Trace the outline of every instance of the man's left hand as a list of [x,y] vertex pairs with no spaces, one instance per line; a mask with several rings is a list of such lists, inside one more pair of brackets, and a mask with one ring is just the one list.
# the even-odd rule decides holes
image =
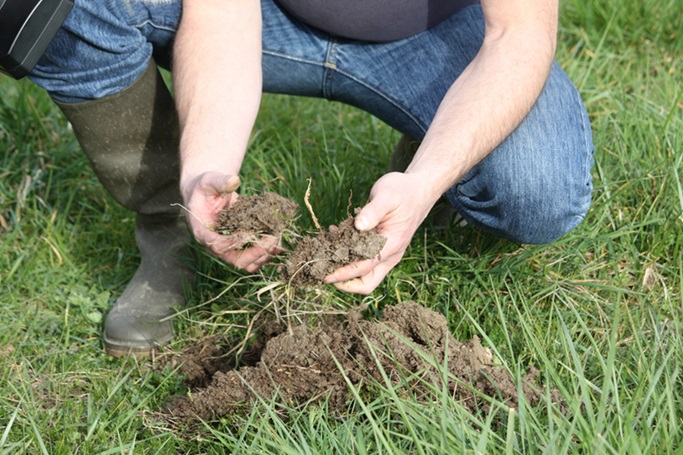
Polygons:
[[387,238],[387,242],[377,258],[360,261],[340,268],[325,278],[325,282],[331,284],[343,291],[360,294],[369,294],[378,286],[388,273],[402,258],[414,234],[429,212],[434,201],[431,201],[430,184],[411,174],[389,173],[378,180],[371,191],[369,203],[356,215],[355,226],[360,232],[376,229],[377,233]]

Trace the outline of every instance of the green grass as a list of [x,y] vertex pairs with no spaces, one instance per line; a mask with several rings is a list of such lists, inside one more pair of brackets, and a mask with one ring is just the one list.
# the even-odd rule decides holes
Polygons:
[[[563,1],[558,60],[580,88],[592,119],[596,152],[594,203],[584,223],[553,245],[520,247],[467,228],[444,236],[420,229],[402,262],[369,299],[332,292],[321,297],[327,305],[358,304],[366,300],[388,305],[411,298],[446,315],[456,339],[478,335],[515,377],[520,378],[532,364],[540,370],[543,383],[560,391],[564,410],[547,395],[537,406],[523,405],[512,411],[494,399],[488,409],[472,414],[439,389],[432,403],[420,403],[381,383],[376,396],[360,389],[344,417],[327,411],[325,404],[289,410],[287,419],[274,404],[265,400],[244,416],[234,417],[193,437],[161,426],[155,414],[171,396],[186,393],[180,376],[151,362],[109,359],[102,352],[99,338],[103,316],[134,271],[137,261],[132,215],[117,206],[97,182],[63,118],[43,93],[25,82],[0,81],[0,250],[0,453],[292,453],[415,453],[559,453],[654,454],[683,453],[683,382],[681,378],[683,293],[683,50],[681,1]],[[311,200],[322,225],[334,223],[346,214],[351,188],[353,205],[362,205],[373,182],[382,174],[398,134],[358,110],[320,101],[267,96],[243,172],[243,193],[269,188],[302,203],[308,177],[314,177]],[[198,338],[220,333],[239,338],[249,317],[232,311],[261,306],[256,294],[268,277],[249,277],[206,258],[190,310],[178,322],[179,339],[172,350],[180,350]],[[301,224],[312,229],[310,218],[303,215]]]

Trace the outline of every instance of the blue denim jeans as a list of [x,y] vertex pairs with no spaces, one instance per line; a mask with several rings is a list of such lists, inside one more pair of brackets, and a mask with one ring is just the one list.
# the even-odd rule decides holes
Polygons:
[[[333,38],[288,16],[271,0],[262,0],[263,22],[263,91],[324,98],[349,104],[369,112],[394,128],[417,139],[423,137],[446,91],[479,51],[484,33],[484,20],[480,5],[467,7],[432,29],[409,38],[388,43],[370,43]],[[520,243],[546,243],[558,238],[581,222],[590,205],[592,188],[593,144],[588,116],[576,88],[558,65],[554,65],[544,89],[530,113],[513,133],[445,194],[453,207],[472,225]],[[75,8],[31,76],[33,81],[47,90],[54,99],[63,102],[77,102],[99,98],[117,93],[129,86],[142,74],[152,57],[163,66],[168,64],[174,35],[181,13],[181,0],[76,0]]]

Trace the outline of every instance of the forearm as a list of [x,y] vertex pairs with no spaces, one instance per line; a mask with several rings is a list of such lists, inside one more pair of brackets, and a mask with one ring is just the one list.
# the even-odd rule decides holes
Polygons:
[[261,26],[260,5],[257,0],[184,0],[183,5],[183,15],[174,46],[173,73],[175,94],[181,130],[181,184],[187,179],[208,171],[216,171],[231,175],[238,175],[258,110],[262,88],[261,63]]
[[487,34],[479,53],[446,94],[420,147],[406,173],[421,175],[431,183],[427,198],[433,203],[505,139],[519,124],[529,112],[543,88],[552,63],[555,46],[556,22],[551,22],[556,12],[550,11],[545,15],[545,19],[529,23],[506,23],[498,27],[487,24]]

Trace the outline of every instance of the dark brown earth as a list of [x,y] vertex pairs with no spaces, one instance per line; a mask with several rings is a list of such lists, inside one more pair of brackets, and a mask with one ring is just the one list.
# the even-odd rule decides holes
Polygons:
[[219,222],[215,229],[219,233],[226,235],[241,234],[249,238],[257,238],[268,235],[276,237],[280,237],[285,231],[291,227],[296,217],[298,207],[296,203],[275,193],[266,192],[259,195],[241,197],[230,207],[222,211],[219,215]]
[[[321,231],[315,236],[305,236],[299,239],[294,250],[289,253],[281,267],[281,278],[295,288],[311,285],[322,285],[324,277],[341,267],[365,259],[376,258],[387,240],[373,231],[361,232],[354,228],[354,218],[351,216],[329,231]],[[296,203],[274,193],[266,192],[259,195],[241,197],[230,207],[219,213],[219,222],[214,230],[225,235],[238,235],[247,241],[254,241],[264,236],[282,237],[287,230],[291,230],[294,238],[296,230],[293,226],[298,208]]]
[[291,285],[297,287],[322,284],[325,277],[340,267],[365,259],[370,259],[378,256],[387,239],[372,231],[360,232],[354,227],[354,217],[349,217],[340,223],[338,227],[329,231],[323,231],[312,237],[306,236],[299,240],[295,249],[289,256],[282,268],[282,279]]
[[[283,327],[279,330],[268,329],[251,353],[253,364],[236,369],[226,364],[214,368],[204,360],[194,359],[187,353],[182,370],[194,386],[190,395],[173,399],[165,409],[167,419],[177,425],[189,425],[200,419],[213,420],[247,410],[260,398],[268,402],[274,399],[287,406],[319,402],[329,396],[328,406],[332,412],[344,412],[352,396],[347,382],[372,394],[372,384],[383,383],[385,374],[394,386],[420,399],[429,399],[433,390],[442,390],[442,373],[434,365],[448,365],[448,391],[471,411],[488,407],[478,394],[496,398],[511,407],[517,407],[518,392],[513,380],[506,370],[495,365],[490,350],[483,347],[477,337],[465,343],[455,340],[449,331],[444,317],[414,302],[407,302],[386,308],[380,321],[363,320],[359,313],[352,312],[345,318],[321,318],[314,327],[300,325],[287,330]],[[535,385],[537,373],[533,371],[525,379],[523,392],[532,404],[538,401],[541,391]],[[221,358],[217,350],[199,349],[216,361]]]

